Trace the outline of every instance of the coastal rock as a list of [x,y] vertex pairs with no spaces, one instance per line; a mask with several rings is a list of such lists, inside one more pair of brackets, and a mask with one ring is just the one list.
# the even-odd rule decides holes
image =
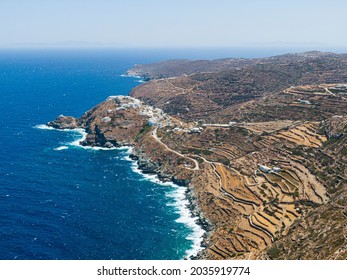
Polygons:
[[158,171],[159,167],[157,163],[153,163],[142,157],[137,160],[139,168],[144,172],[142,173],[146,173],[153,174],[158,173]]
[[114,148],[114,146],[111,142],[107,141],[104,145],[104,147],[109,148]]
[[188,186],[190,182],[190,180],[186,179],[182,179],[178,178],[175,176],[174,176],[171,178],[172,182],[173,182],[178,185],[183,186]]
[[78,120],[73,117],[60,115],[59,117],[58,117],[53,121],[47,123],[47,127],[48,126],[58,129],[75,129],[79,127]]
[[95,134],[93,133],[88,133],[85,139],[79,143],[83,146],[96,146],[95,138]]

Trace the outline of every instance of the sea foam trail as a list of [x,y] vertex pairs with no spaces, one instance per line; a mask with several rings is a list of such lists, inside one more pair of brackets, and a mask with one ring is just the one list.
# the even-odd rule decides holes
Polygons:
[[68,149],[68,147],[66,146],[61,146],[57,148],[54,148],[54,150],[58,151]]
[[142,77],[137,75],[133,75],[121,74],[120,77],[131,78],[136,79],[136,82],[140,83],[144,83],[145,82]]
[[97,150],[95,151],[101,150],[105,151],[114,150],[120,150],[125,148],[123,147],[113,147],[111,148],[101,147],[83,146],[79,143],[85,140],[87,136],[87,134],[84,129],[73,129],[75,130],[70,130],[78,133],[82,136],[81,137],[71,142],[70,143],[71,146],[73,146],[89,150]]
[[132,160],[129,156],[132,152],[132,148],[130,147],[127,152],[127,156],[124,157],[125,160],[132,162],[131,169],[136,173],[142,175],[145,179],[157,184],[165,186],[172,187],[174,191],[167,192],[166,195],[175,201],[166,205],[175,208],[180,216],[176,221],[176,222],[185,224],[192,232],[185,239],[193,241],[192,247],[185,252],[185,258],[189,258],[197,255],[197,253],[203,249],[201,245],[205,231],[203,229],[198,223],[198,217],[193,217],[191,212],[188,206],[189,202],[186,196],[186,187],[176,185],[172,182],[161,182],[157,175],[153,174],[145,174],[140,170],[136,161]]
[[133,78],[137,79],[141,79],[142,77],[138,75],[133,75],[125,74],[121,74],[120,77]]
[[34,126],[34,128],[46,130],[58,130],[52,127],[50,127],[44,124],[42,124]]
[[41,125],[36,125],[35,128],[46,130],[54,130],[64,132],[72,132],[77,133],[81,136],[71,142],[64,143],[64,146],[63,146],[53,149],[57,151],[67,149],[69,146],[92,150],[112,150],[121,149],[124,147],[120,148],[115,148],[117,147],[112,148],[98,147],[87,146],[83,146],[79,143],[85,140],[87,136],[87,132],[85,132],[85,130],[81,128],[71,129],[56,129],[43,124],[39,124]]

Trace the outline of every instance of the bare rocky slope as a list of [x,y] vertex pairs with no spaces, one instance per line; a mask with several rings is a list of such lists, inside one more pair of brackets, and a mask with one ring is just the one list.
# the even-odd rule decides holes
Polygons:
[[[187,120],[197,120],[202,119],[209,122],[232,119],[236,119],[263,120],[268,119],[264,113],[260,116],[250,116],[250,110],[247,109],[247,117],[241,111],[247,103],[254,103],[268,94],[278,93],[282,90],[291,86],[308,85],[323,83],[339,83],[347,80],[347,55],[339,55],[327,53],[310,52],[305,54],[287,55],[258,60],[255,64],[232,70],[210,73],[197,73],[174,78],[154,80],[137,87],[131,92],[131,96],[138,98],[152,105],[158,106],[166,112]],[[268,110],[261,107],[259,111],[266,111]]]
[[[111,97],[88,112],[79,119],[61,116],[47,125],[62,129],[80,127],[86,129],[88,136],[82,144],[109,147],[125,145],[133,146],[133,157],[144,171],[158,174],[162,180],[172,180],[187,187],[193,213],[200,216],[202,223],[208,231],[204,240],[205,249],[196,257],[207,259],[343,259],[347,258],[346,239],[347,149],[346,145],[347,123],[347,56],[329,53],[310,52],[302,54],[292,54],[240,63],[239,67],[226,71],[211,67],[210,73],[190,73],[195,66],[180,66],[179,74],[191,74],[173,78],[155,79],[136,88],[131,93],[132,97]],[[176,62],[168,62],[148,67],[136,66],[130,74],[141,74],[140,70],[154,78],[163,71],[164,75],[176,75],[171,71],[165,73],[165,66]]]
[[170,60],[152,64],[140,65],[136,65],[132,68],[127,71],[125,75],[134,76],[142,76],[145,80],[175,77],[192,74],[199,72],[217,72],[225,70],[237,69],[251,65],[255,64],[258,61],[255,59],[243,59],[227,58],[229,59],[205,60],[194,60],[196,61],[180,59],[182,60]]

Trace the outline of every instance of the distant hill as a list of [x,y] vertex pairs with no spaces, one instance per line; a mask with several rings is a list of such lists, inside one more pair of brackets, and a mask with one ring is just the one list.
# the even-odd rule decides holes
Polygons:
[[[144,66],[137,66],[137,74],[141,75],[142,71],[147,71],[145,75],[153,76],[166,76],[180,74],[185,74],[178,77],[163,79],[155,79],[137,87],[130,94],[160,108],[168,113],[173,114],[179,114],[182,119],[193,120],[204,119],[208,121],[228,121],[228,119],[235,119],[246,118],[250,121],[261,121],[271,119],[275,111],[265,113],[262,107],[266,104],[260,99],[269,94],[274,96],[283,90],[291,86],[328,83],[330,84],[347,82],[347,54],[340,54],[313,52],[308,52],[297,54],[290,54],[255,60],[233,60],[193,61],[170,61]],[[240,112],[244,108],[239,105],[252,100],[259,100],[257,104],[253,104],[253,111]],[[265,106],[283,106],[284,113],[295,116],[288,111],[288,107],[279,105],[279,99],[272,98]],[[197,65],[205,71],[199,73]],[[232,63],[225,62],[232,61]]]
[[181,76],[182,75],[187,75],[199,72],[217,72],[219,71],[235,69],[255,64],[257,60],[249,59],[236,59],[228,59],[206,60],[188,60],[184,59],[178,60],[170,60],[156,63],[152,64],[140,65],[135,65],[125,73],[128,75],[140,76],[147,80]]

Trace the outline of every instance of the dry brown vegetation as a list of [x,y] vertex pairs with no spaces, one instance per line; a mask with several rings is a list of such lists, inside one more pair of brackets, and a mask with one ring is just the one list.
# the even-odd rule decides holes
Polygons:
[[[319,123],[313,122],[283,122],[279,124],[273,123],[262,123],[242,124],[242,130],[246,127],[251,131],[241,134],[238,127],[224,128],[215,130],[207,129],[199,135],[175,134],[164,134],[162,141],[170,144],[172,149],[198,154],[204,161],[200,164],[201,172],[193,177],[192,182],[195,187],[196,195],[206,217],[210,219],[216,228],[209,241],[212,246],[204,252],[204,257],[216,259],[221,259],[233,257],[244,258],[252,257],[255,251],[263,250],[271,245],[273,241],[287,234],[288,230],[296,220],[309,210],[310,205],[318,205],[326,203],[328,199],[324,185],[302,164],[300,155],[296,155],[290,149],[299,145],[303,147],[312,148],[322,147],[323,143],[327,140],[325,136],[318,133]],[[257,164],[280,167],[281,171],[268,173],[260,171]],[[230,162],[222,163],[220,159],[221,155]],[[267,135],[259,136],[266,130]],[[248,145],[240,145],[248,141]]]

